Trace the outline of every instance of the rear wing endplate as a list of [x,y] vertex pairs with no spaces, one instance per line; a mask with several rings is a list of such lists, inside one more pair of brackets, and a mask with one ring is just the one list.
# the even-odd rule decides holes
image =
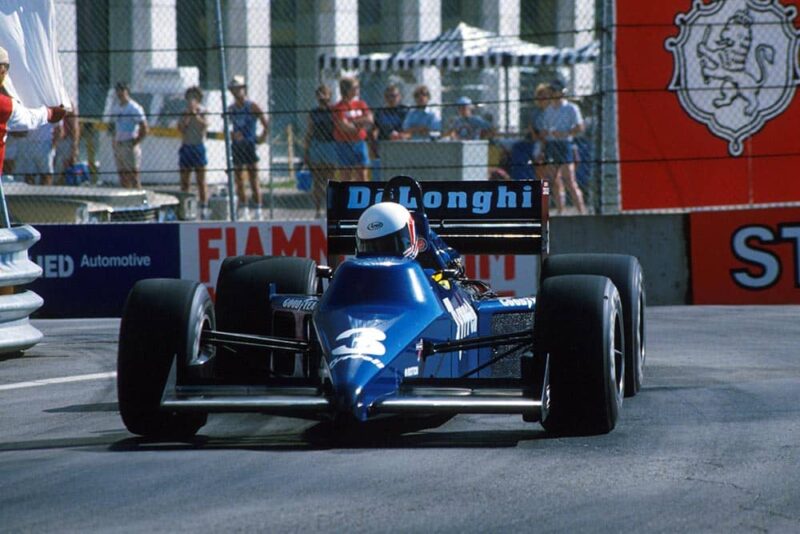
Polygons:
[[[513,254],[546,255],[548,251],[548,204],[549,188],[546,181],[437,181],[419,182],[423,206],[430,228],[461,254]],[[329,256],[353,254],[355,250],[355,235],[358,218],[367,207],[383,200],[385,182],[341,182],[329,181],[327,192],[327,243]],[[395,191],[391,192],[392,199],[404,205],[412,212],[419,212],[418,189],[409,177],[404,185],[395,185]],[[390,181],[396,183],[397,177]]]

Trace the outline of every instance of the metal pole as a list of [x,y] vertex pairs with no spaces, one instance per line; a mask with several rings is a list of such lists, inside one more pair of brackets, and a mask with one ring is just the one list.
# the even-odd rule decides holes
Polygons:
[[615,11],[614,0],[603,0],[600,4],[603,11],[601,18],[601,55],[600,59],[601,107],[601,141],[600,164],[602,176],[600,201],[601,213],[617,213],[621,210],[619,151],[618,152],[617,116],[615,58]]
[[[2,217],[2,223],[4,228],[11,228],[11,224],[9,215],[7,207],[6,199],[4,194],[2,176],[0,176],[0,211],[2,211],[0,217]],[[0,161],[0,168],[2,168],[2,161]]]
[[504,73],[505,95],[505,129],[506,133],[509,133],[510,123],[510,102],[509,93],[510,89],[509,84],[509,68],[506,64],[503,69]]
[[217,34],[220,68],[220,83],[222,99],[224,136],[226,155],[226,171],[228,178],[228,200],[231,220],[236,222],[237,218],[235,201],[235,197],[232,154],[229,125],[228,120],[227,88],[226,87],[227,73],[222,15],[221,0],[216,0],[215,3]]

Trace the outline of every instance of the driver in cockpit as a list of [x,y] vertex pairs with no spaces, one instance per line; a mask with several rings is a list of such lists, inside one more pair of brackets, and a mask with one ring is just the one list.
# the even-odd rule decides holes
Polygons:
[[427,224],[418,225],[413,214],[401,204],[385,201],[376,204],[366,209],[359,218],[356,234],[356,257],[373,256],[389,256],[416,259],[423,268],[438,271],[446,269],[457,269],[462,272],[459,254],[445,243],[437,234],[428,228],[425,236],[418,236],[418,227],[427,228]]

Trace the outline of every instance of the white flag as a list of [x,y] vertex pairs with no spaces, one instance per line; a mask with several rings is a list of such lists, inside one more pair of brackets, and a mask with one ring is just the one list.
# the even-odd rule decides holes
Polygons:
[[61,66],[58,54],[55,24],[55,9],[53,0],[0,0],[0,45],[8,51],[10,64],[9,79],[5,83],[6,89],[20,99],[25,106],[30,107],[64,105],[71,109],[72,104],[64,84]]

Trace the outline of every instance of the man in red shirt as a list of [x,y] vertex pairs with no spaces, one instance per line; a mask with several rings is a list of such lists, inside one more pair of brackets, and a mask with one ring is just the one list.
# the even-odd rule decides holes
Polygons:
[[334,119],[334,139],[337,143],[337,148],[341,181],[367,181],[368,176],[367,169],[369,161],[367,145],[367,129],[373,125],[373,115],[367,104],[359,98],[360,87],[358,82],[355,78],[344,77],[340,81],[341,100],[332,108]]
[[66,109],[62,106],[27,108],[19,101],[10,96],[3,85],[10,68],[8,52],[0,46],[0,175],[2,175],[2,166],[5,152],[6,136],[9,131],[19,131],[36,129],[49,122],[54,123],[58,122],[64,118]]

